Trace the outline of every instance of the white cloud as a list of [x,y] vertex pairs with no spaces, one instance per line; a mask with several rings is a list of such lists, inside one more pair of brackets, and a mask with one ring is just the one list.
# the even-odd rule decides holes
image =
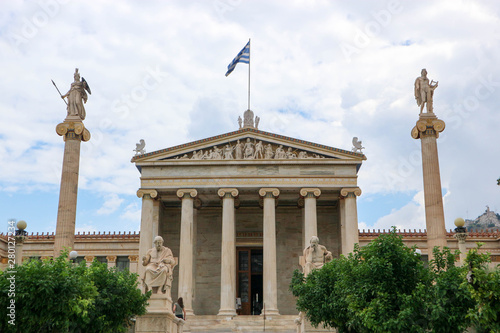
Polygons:
[[97,210],[97,214],[102,215],[109,215],[117,210],[120,206],[124,199],[120,198],[117,194],[113,193],[104,197],[104,202],[100,209]]

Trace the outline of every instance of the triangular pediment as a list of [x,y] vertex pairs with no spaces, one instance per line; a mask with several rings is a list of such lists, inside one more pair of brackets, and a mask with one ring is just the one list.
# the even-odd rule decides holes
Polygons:
[[132,161],[139,164],[151,162],[172,161],[180,160],[185,161],[229,161],[276,160],[337,159],[357,161],[365,160],[367,158],[362,154],[314,143],[258,130],[254,128],[244,128],[237,131],[224,134],[164,149],[132,157]]

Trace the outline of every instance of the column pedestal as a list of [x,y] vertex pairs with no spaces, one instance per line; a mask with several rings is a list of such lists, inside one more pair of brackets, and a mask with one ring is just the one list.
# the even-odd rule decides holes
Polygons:
[[236,300],[236,251],[235,242],[236,238],[235,229],[235,215],[234,200],[239,194],[238,190],[234,188],[223,188],[218,190],[218,194],[222,199],[222,237],[221,260],[221,288],[220,295],[221,299],[220,304],[219,316],[236,316],[236,308],[235,304]]
[[263,188],[259,190],[259,194],[263,199],[263,297],[264,307],[262,315],[279,315],[277,303],[277,274],[276,251],[276,230],[275,207],[275,202],[280,192],[278,188]]

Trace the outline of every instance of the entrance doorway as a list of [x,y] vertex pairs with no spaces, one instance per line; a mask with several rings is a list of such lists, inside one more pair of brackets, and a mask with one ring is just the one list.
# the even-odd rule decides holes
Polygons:
[[238,314],[243,315],[260,315],[262,310],[263,298],[263,252],[262,248],[237,248],[237,296],[241,301],[241,308],[238,309]]

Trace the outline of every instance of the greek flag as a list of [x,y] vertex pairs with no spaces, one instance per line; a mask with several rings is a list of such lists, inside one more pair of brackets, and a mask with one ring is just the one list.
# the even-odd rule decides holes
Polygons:
[[237,63],[240,63],[238,62],[249,64],[250,60],[250,40],[246,45],[238,54],[228,66],[228,69],[225,75],[227,77],[235,68]]

